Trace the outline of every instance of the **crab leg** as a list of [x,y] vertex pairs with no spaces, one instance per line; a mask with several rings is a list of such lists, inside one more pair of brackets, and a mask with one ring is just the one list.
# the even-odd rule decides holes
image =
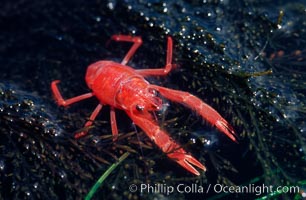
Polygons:
[[[90,117],[88,121],[85,123],[84,128],[91,126],[93,122],[101,110],[102,108],[102,104],[98,104],[98,105],[93,112]],[[76,133],[74,137],[77,139],[86,135],[88,131],[89,130],[86,130],[78,133]]]
[[151,75],[160,76],[165,76],[171,71],[173,66],[172,62],[172,58],[173,42],[171,37],[168,37],[167,42],[167,49],[166,64],[164,68],[152,69],[140,69],[136,70],[138,74],[142,75],[143,76],[153,76]]
[[215,125],[217,129],[226,135],[233,141],[237,143],[237,139],[236,138],[237,136],[232,127],[217,111],[207,104],[202,101],[202,100],[191,94],[190,93],[166,88],[154,85],[152,85],[152,88],[156,89],[163,96],[171,100],[182,104],[192,109],[202,116],[201,117],[208,121],[210,124]]
[[110,112],[111,128],[113,137],[113,141],[116,141],[118,138],[118,130],[117,125],[115,112],[115,108],[111,106]]
[[196,166],[205,171],[206,171],[206,169],[204,165],[203,165],[196,159],[192,156],[188,154],[187,153],[181,146],[171,139],[167,133],[165,131],[161,130],[157,123],[154,121],[150,113],[146,113],[144,112],[137,114],[130,112],[126,112],[129,116],[137,126],[141,128],[147,135],[163,152],[167,154],[167,156],[175,161],[184,168],[190,172],[196,175],[200,175],[200,174],[192,165]]
[[110,38],[113,40],[119,42],[132,42],[133,44],[132,46],[124,58],[121,63],[122,65],[126,65],[129,61],[131,57],[135,54],[136,50],[141,46],[142,42],[142,41],[141,37],[125,35],[114,35]]
[[56,80],[51,83],[51,89],[58,105],[63,106],[65,106],[64,107],[77,102],[88,98],[93,97],[93,95],[92,93],[88,93],[81,95],[68,99],[64,100],[62,97],[61,93],[60,93],[58,88],[57,85],[60,81],[58,80]]

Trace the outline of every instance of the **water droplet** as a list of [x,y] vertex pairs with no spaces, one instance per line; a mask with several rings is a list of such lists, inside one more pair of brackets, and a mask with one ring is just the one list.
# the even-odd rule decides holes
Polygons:
[[99,143],[101,139],[97,136],[94,136],[92,139],[93,143],[95,144]]
[[211,140],[207,139],[204,140],[205,145],[209,146],[211,144]]
[[195,144],[196,143],[196,139],[194,138],[190,138],[190,142],[191,140],[192,144]]
[[0,170],[3,171],[5,167],[5,163],[4,160],[0,160]]
[[29,150],[29,146],[31,145],[28,144],[24,144],[24,147],[28,150]]
[[34,189],[37,189],[39,184],[36,182],[33,184]]
[[111,10],[115,9],[114,8],[114,6],[113,2],[109,2],[107,5],[107,7]]
[[28,197],[29,195],[30,197],[31,193],[30,191],[26,191],[25,193]]
[[101,17],[96,17],[96,21],[99,22],[101,21]]
[[14,182],[16,181],[12,182],[12,189],[15,190],[16,188],[16,182]]
[[61,170],[58,172],[60,177],[63,179],[67,177],[67,175],[65,171]]

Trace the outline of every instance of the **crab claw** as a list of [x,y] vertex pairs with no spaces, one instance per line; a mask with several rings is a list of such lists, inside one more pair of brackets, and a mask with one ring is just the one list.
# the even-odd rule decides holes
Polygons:
[[158,86],[154,85],[150,86],[155,89],[163,96],[175,102],[180,103],[190,108],[196,112],[204,119],[210,123],[211,125],[216,126],[216,128],[227,136],[233,141],[237,143],[238,143],[237,139],[237,136],[234,130],[230,124],[213,108],[207,104],[197,97],[189,93],[171,89]]
[[225,120],[223,118],[219,118],[221,119],[218,119],[215,123],[216,128],[226,135],[228,137],[233,141],[237,143],[238,143],[237,139],[236,138],[238,137],[235,132],[231,125]]
[[176,161],[177,163],[190,172],[198,176],[201,174],[191,165],[193,165],[203,170],[204,171],[206,171],[206,167],[203,165],[196,159],[193,156],[186,154],[186,152],[181,148],[177,150],[175,150],[175,152],[167,154],[168,157]]
[[161,129],[153,119],[151,114],[144,112],[140,114],[135,114],[131,112],[127,112],[127,113],[136,125],[140,127],[153,142],[170,158],[175,161],[184,168],[195,175],[199,176],[201,174],[193,167],[196,166],[206,172],[205,166],[200,163],[197,159],[190,155],[177,143],[168,135],[168,133]]

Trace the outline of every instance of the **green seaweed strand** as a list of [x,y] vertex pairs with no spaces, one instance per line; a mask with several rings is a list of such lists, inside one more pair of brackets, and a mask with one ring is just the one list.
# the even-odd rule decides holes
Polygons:
[[85,200],[90,200],[96,192],[99,187],[101,186],[104,181],[117,166],[124,160],[128,157],[130,153],[128,152],[127,152],[123,154],[116,163],[113,163],[103,174],[92,187],[88,193],[85,198]]

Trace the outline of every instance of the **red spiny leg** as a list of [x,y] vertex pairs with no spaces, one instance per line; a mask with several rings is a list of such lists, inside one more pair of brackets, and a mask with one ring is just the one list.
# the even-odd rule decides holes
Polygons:
[[113,141],[116,141],[118,138],[118,131],[116,119],[114,106],[113,108],[112,106],[110,112],[111,126],[113,138]]
[[126,65],[129,61],[131,57],[135,54],[136,50],[139,48],[142,43],[142,41],[141,37],[125,35],[113,35],[111,38],[111,39],[116,41],[131,42],[134,44],[132,46],[124,58],[121,63],[122,65]]
[[202,116],[201,117],[208,121],[210,124],[216,126],[216,128],[227,136],[233,141],[237,143],[237,139],[236,138],[237,136],[232,127],[217,111],[207,104],[202,101],[202,100],[191,94],[190,93],[166,88],[154,85],[151,85],[151,87],[157,90],[160,94],[168,99],[169,99],[178,103],[180,103],[192,109]]
[[144,69],[136,70],[137,72],[138,73],[143,76],[151,76],[149,75],[164,76],[166,75],[171,71],[172,67],[172,57],[173,51],[172,53],[173,47],[173,42],[171,37],[169,36],[168,35],[167,42],[167,49],[166,64],[164,68],[154,69]]
[[[118,131],[116,121],[115,112],[114,107],[111,107],[110,114],[111,122],[111,126],[113,137],[113,141],[116,141],[118,138]],[[101,110],[102,108],[102,104],[99,104],[95,109],[91,115],[88,121],[85,123],[84,128],[91,126],[93,122]],[[77,139],[84,136],[88,133],[88,130],[86,130],[75,134],[75,138],[77,138]]]
[[[91,126],[93,122],[102,108],[102,104],[98,104],[98,105],[92,113],[88,121],[85,123],[84,128]],[[79,138],[85,136],[87,134],[88,130],[86,130],[79,133],[76,133],[74,137],[77,138]]]
[[61,93],[60,93],[58,88],[57,85],[60,81],[58,80],[56,80],[51,83],[51,89],[58,105],[63,106],[65,106],[64,107],[79,101],[92,97],[93,95],[92,93],[88,93],[75,97],[65,100],[62,97]]

